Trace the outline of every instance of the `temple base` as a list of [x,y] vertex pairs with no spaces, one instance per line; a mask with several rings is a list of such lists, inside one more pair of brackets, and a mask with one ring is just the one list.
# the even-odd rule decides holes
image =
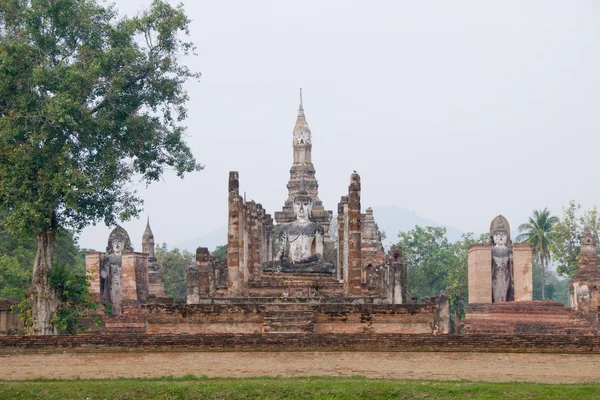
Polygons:
[[313,257],[304,262],[291,262],[285,258],[280,261],[273,261],[263,264],[262,269],[263,272],[299,273],[310,273],[333,274],[337,273],[334,264],[324,262],[321,258]]

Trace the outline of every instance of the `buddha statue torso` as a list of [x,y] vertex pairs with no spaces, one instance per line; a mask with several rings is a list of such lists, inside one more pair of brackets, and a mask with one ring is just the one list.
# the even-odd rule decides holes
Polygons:
[[294,200],[293,206],[296,216],[296,221],[281,226],[279,234],[279,241],[277,251],[272,264],[263,269],[264,271],[275,270],[285,272],[324,272],[331,273],[336,269],[332,264],[324,263],[322,258],[324,243],[324,231],[323,227],[316,223],[310,221],[310,217],[313,201],[305,192],[301,192]]

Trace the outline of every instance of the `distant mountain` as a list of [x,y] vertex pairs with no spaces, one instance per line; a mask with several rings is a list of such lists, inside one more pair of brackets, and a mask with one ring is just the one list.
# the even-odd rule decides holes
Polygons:
[[414,212],[398,206],[385,206],[381,207],[373,207],[373,211],[374,217],[381,231],[385,231],[387,238],[383,244],[387,248],[390,243],[396,243],[398,240],[397,236],[399,232],[412,230],[418,225],[423,227],[426,226],[445,226],[448,240],[452,242],[459,240],[464,232],[459,229],[449,226],[442,225],[424,217],[418,215]]
[[222,245],[227,244],[227,227],[223,226],[209,233],[199,237],[181,242],[176,246],[181,249],[185,249],[194,253],[198,247],[204,247],[208,248],[211,252],[215,250],[216,247]]
[[[396,206],[385,206],[381,207],[374,207],[374,216],[380,230],[385,231],[387,238],[384,243],[384,247],[388,248],[391,242],[396,243],[398,232],[412,230],[416,225],[423,226],[444,226],[404,208]],[[216,247],[227,243],[227,227],[223,226],[205,235],[179,243],[176,247],[187,250],[195,253],[196,248],[201,246],[206,247],[212,252]],[[446,226],[448,240],[452,242],[459,240],[464,232],[454,227]]]

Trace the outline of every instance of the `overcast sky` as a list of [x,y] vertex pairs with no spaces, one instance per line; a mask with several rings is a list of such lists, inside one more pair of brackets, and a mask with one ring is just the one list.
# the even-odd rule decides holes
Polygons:
[[[261,204],[271,213],[280,210],[286,198],[292,155],[292,133],[298,109],[298,88],[303,87],[304,106],[313,141],[313,160],[320,186],[320,197],[327,209],[336,210],[340,196],[346,194],[352,169],[362,176],[362,207],[398,205],[435,221],[467,231],[485,232],[494,216],[504,214],[515,229],[536,209],[546,207],[561,217],[563,208],[573,198],[586,209],[599,204],[598,165],[600,122],[600,1],[463,1],[239,0],[183,1],[191,20],[191,38],[198,47],[198,56],[188,61],[193,69],[203,74],[201,82],[186,85],[190,95],[187,140],[199,162],[207,165],[204,171],[192,173],[182,180],[170,174],[147,189],[141,184],[137,187],[146,204],[142,219],[122,224],[129,232],[137,251],[148,214],[157,241],[173,245],[220,228],[227,223],[227,171],[239,170],[241,191]],[[102,224],[82,231],[79,245],[100,250],[105,247],[109,229]],[[120,12],[131,15],[151,4],[149,0],[116,0]]]

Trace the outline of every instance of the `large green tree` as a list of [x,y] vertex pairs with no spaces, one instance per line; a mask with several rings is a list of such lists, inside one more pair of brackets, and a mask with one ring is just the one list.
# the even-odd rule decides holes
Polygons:
[[195,254],[188,251],[176,248],[169,250],[167,244],[157,245],[155,253],[164,281],[166,295],[177,300],[185,300],[187,287],[186,278],[187,268],[191,266],[195,265]]
[[0,0],[0,208],[6,210],[6,228],[37,240],[30,295],[36,333],[45,334],[57,333],[56,327],[51,321],[55,318],[60,301],[58,291],[49,284],[57,233],[60,227],[78,229],[101,220],[110,225],[138,214],[141,202],[132,189],[131,181],[135,176],[147,183],[160,179],[166,167],[180,175],[200,168],[183,140],[187,95],[183,86],[187,79],[199,77],[177,59],[193,52],[193,45],[179,38],[188,31],[189,20],[181,7],[173,7],[164,1],[155,0],[149,9],[134,17],[120,19],[115,8],[95,0]]
[[517,236],[516,241],[525,241],[531,243],[533,252],[542,269],[541,278],[541,296],[543,301],[545,298],[545,279],[546,271],[551,260],[550,243],[550,235],[553,228],[559,221],[558,217],[551,215],[549,209],[545,208],[542,210],[534,210],[533,214],[526,223],[521,224],[518,229],[521,234]]
[[551,235],[550,249],[557,264],[557,271],[558,275],[568,278],[572,278],[578,269],[581,236],[582,236],[584,226],[587,224],[594,237],[597,239],[600,231],[597,209],[593,208],[587,212],[581,213],[581,206],[574,201],[570,201],[569,206],[563,209],[563,215],[559,222],[554,225]]
[[412,230],[405,232],[400,232],[398,245],[403,248],[403,255],[407,268],[408,290],[411,296],[423,297],[436,296],[443,292],[449,296],[452,311],[462,315],[468,300],[468,268],[467,259],[469,246],[474,243],[488,240],[485,235],[475,238],[473,234],[464,234],[460,241],[452,243],[447,240],[445,227],[423,227],[417,226]]

